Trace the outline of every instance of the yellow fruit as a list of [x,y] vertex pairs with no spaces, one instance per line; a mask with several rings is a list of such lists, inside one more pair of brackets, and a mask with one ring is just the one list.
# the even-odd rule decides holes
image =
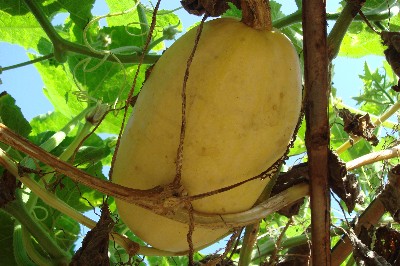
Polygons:
[[[187,85],[186,134],[184,145],[182,178],[181,183],[190,196],[231,185],[255,176],[268,168],[283,155],[290,140],[299,116],[301,103],[301,80],[298,56],[289,39],[278,31],[262,31],[253,29],[234,19],[216,19],[205,24],[191,68]],[[188,58],[193,48],[197,29],[192,29],[172,45],[163,55],[153,69],[140,94],[123,135],[114,169],[113,182],[132,188],[147,189],[172,182],[175,176],[175,164],[181,125],[182,86]],[[136,235],[155,248],[171,251],[188,251],[186,236],[188,225],[168,219],[126,202],[116,200],[121,218]],[[229,191],[192,202],[194,210],[205,213],[235,213],[251,208],[270,179],[257,179]],[[228,229],[218,229],[195,227],[193,241],[195,248],[210,244],[228,232]]]

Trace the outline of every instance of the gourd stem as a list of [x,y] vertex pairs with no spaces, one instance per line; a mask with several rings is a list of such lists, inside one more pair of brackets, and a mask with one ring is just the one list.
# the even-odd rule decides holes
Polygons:
[[241,0],[242,18],[242,22],[247,25],[255,29],[261,30],[265,30],[272,31],[272,21],[270,9],[270,5],[269,0]]

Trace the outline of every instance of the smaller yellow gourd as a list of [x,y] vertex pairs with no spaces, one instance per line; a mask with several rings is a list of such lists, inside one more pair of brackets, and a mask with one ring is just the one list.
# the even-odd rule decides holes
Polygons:
[[[269,168],[284,154],[298,120],[301,103],[301,81],[298,55],[288,38],[278,31],[256,30],[235,19],[221,18],[205,23],[190,69],[186,90],[186,134],[184,143],[183,162],[181,185],[189,195],[196,195],[232,185],[255,176]],[[182,98],[181,94],[188,58],[193,48],[197,29],[194,28],[179,39],[166,51],[154,67],[150,76],[144,85],[122,137],[120,147],[114,167],[113,181],[124,186],[140,189],[148,189],[174,181],[176,167],[175,162],[180,139]],[[123,221],[136,235],[155,248],[176,252],[188,251],[187,239],[188,225],[164,217],[129,203],[116,199],[118,210]],[[231,190],[191,202],[195,211],[212,214],[235,213],[250,209],[270,180],[255,179]],[[228,233],[228,229],[195,227],[192,238],[195,249],[208,245]]]

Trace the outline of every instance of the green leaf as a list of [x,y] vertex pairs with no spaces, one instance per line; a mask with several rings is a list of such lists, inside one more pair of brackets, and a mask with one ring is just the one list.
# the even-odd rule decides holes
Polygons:
[[357,102],[357,104],[362,106],[361,108],[362,110],[376,115],[380,115],[384,111],[391,105],[394,104],[396,97],[397,97],[396,92],[391,89],[391,88],[397,81],[386,75],[385,68],[376,69],[374,72],[371,71],[367,63],[365,61],[364,68],[364,74],[360,76],[364,84],[363,91],[359,96],[353,97]]
[[93,164],[98,162],[109,155],[111,150],[108,146],[84,146],[79,149],[79,151],[76,156],[75,159],[74,163],[80,165]]
[[300,154],[306,152],[305,139],[305,134],[306,124],[304,118],[299,129],[294,143],[293,148],[291,148],[288,155],[291,156],[299,155]]
[[371,30],[365,23],[361,22],[353,22],[350,27],[342,42],[339,53],[339,56],[344,56],[348,57],[359,58],[368,55],[383,55],[384,48],[381,41],[380,35]]
[[[108,62],[102,62],[99,60],[91,60],[83,56],[76,55],[68,57],[68,64],[59,65],[55,65],[50,62],[42,62],[36,65],[45,85],[44,93],[55,108],[55,112],[63,115],[68,119],[74,117],[87,107],[87,101],[91,104],[100,101],[107,103],[112,107],[117,100],[122,104],[128,94],[137,66],[124,66],[117,63]],[[123,112],[111,112],[106,118],[100,126],[99,131],[105,133],[117,134],[119,132],[123,114]],[[145,67],[142,67],[138,77],[135,89],[136,93],[139,91],[144,80]],[[78,83],[79,87],[74,83],[74,76]]]
[[[78,185],[67,177],[62,180],[62,185],[57,189],[56,194],[59,198],[78,211],[83,212],[90,210],[97,206],[101,205],[103,201],[103,194],[97,191],[82,185]],[[104,180],[106,179],[102,172],[102,166],[100,162],[95,164],[87,167],[83,170],[88,173],[101,179]]]
[[[276,1],[271,0],[270,3],[271,12],[271,16],[273,19],[274,20],[281,18],[285,16],[280,10],[282,6],[281,4],[276,2]],[[235,17],[240,18],[242,17],[242,13],[240,9],[239,9],[233,4],[228,2],[229,8],[222,16],[223,17]]]
[[302,0],[295,0],[296,4],[297,5],[298,9],[302,9]]
[[80,147],[76,155],[74,163],[76,165],[88,167],[93,165],[97,165],[97,163],[107,158],[105,161],[111,160],[112,155],[110,150],[115,147],[115,142],[114,138],[108,138],[105,140],[101,139],[98,135],[92,134],[84,143],[84,145]]
[[[110,0],[106,0],[110,10],[110,13],[114,13],[116,14],[124,12],[130,10],[128,13],[114,16],[107,17],[107,23],[109,27],[116,26],[127,26],[131,27],[135,26],[137,29],[137,33],[133,32],[136,36],[141,38],[143,40],[141,33],[139,16],[136,7],[133,10],[134,4],[131,0],[114,1]],[[162,29],[174,25],[180,24],[179,17],[172,13],[167,10],[158,10],[156,17],[156,25],[152,36],[153,40],[157,39],[162,37]],[[147,26],[150,26],[152,19],[153,14],[153,9],[146,7],[146,16],[148,24]],[[165,48],[163,45],[158,45],[158,50]],[[141,41],[137,46],[141,47],[145,44]],[[177,28],[180,29],[181,25]]]
[[0,121],[16,133],[24,137],[27,137],[31,131],[31,127],[28,121],[24,117],[19,107],[15,105],[15,99],[6,92],[2,92],[0,95]]
[[281,10],[282,5],[281,4],[276,2],[277,1],[270,1],[271,15],[272,19],[275,20],[284,17],[285,15]]
[[44,228],[48,231],[50,236],[52,236],[61,247],[66,250],[71,250],[77,240],[79,236],[80,228],[79,223],[75,221],[71,218],[65,215],[58,211],[53,209],[46,204],[40,199],[39,199],[34,209],[33,208],[34,219],[36,219],[38,223],[41,223]]
[[62,214],[58,216],[58,217],[54,222],[54,235],[56,240],[60,247],[61,247],[66,250],[71,250],[74,246],[75,243],[79,236],[80,231],[80,227],[79,223],[74,220],[70,217],[63,214]]
[[[301,54],[303,49],[302,31],[300,23],[285,27],[286,28],[281,29],[281,32],[285,34],[291,41],[295,48],[298,54]],[[303,57],[299,57],[300,60],[302,65],[303,65]]]
[[378,13],[387,10],[389,6],[394,4],[397,1],[395,0],[384,0],[386,1],[378,0],[370,0],[366,1],[362,8],[363,12],[367,13]]
[[[31,121],[32,131],[32,135],[37,135],[47,131],[51,131],[55,132],[58,131],[64,127],[72,118],[72,116],[70,117],[64,115],[60,112],[51,112],[34,117]],[[34,142],[37,144],[40,142]]]
[[15,1],[4,0],[0,0],[0,40],[8,43],[17,44],[27,49],[31,48],[35,49],[41,38],[47,38],[44,32],[35,18],[31,13],[28,13],[28,9],[22,1],[15,0]]
[[13,245],[13,240],[14,222],[11,216],[0,210],[0,251],[1,249],[0,258],[0,265],[16,265],[16,262],[14,258]]
[[76,37],[81,44],[82,41],[82,33],[84,29],[89,22],[92,18],[91,10],[95,1],[96,0],[87,0],[83,1],[79,0],[58,0],[54,2],[53,1],[53,5],[57,6],[57,10],[67,10],[70,14],[70,18],[74,23],[73,32]]
[[229,9],[221,16],[224,17],[231,17],[240,18],[242,17],[242,13],[240,9],[239,9],[233,4],[229,2],[228,5],[229,5]]
[[[79,223],[69,217],[50,207],[41,200],[39,200],[34,209],[35,216],[39,221],[45,225],[57,241],[64,249],[68,250],[72,249],[79,236],[80,228]],[[102,205],[103,199],[103,194],[84,186],[75,183],[65,176],[57,186],[55,194],[59,198],[78,211],[83,212],[91,210],[96,206]],[[104,179],[104,177],[101,172],[102,167],[100,163],[95,165],[87,167],[85,170],[90,174],[98,177]]]
[[[188,265],[188,258],[187,256],[169,257],[161,257],[156,256],[152,257],[147,257],[147,259],[149,263],[149,265],[160,266],[179,265]],[[194,257],[194,261],[199,261],[203,259],[204,257],[198,253],[196,252],[193,257]]]

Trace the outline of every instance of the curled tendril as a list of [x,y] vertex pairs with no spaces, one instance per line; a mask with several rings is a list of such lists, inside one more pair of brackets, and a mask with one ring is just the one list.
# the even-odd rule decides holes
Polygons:
[[104,15],[96,17],[89,22],[86,26],[83,32],[84,37],[83,39],[85,44],[91,51],[95,53],[107,55],[108,54],[112,54],[112,52],[108,50],[98,50],[91,46],[89,42],[88,43],[87,32],[91,25],[97,22],[102,19],[110,17],[119,16],[127,14],[133,11],[134,9],[135,11],[137,7],[140,3],[140,1],[141,0],[137,1],[133,7],[127,10],[120,12],[115,13],[111,13]]
[[[137,34],[129,31],[128,26],[133,25],[146,25],[145,23],[137,22],[132,22],[128,23],[125,27],[125,30],[128,35],[135,37],[140,37],[147,36],[148,32],[149,33],[148,31],[140,33],[141,34]],[[160,28],[162,27],[159,26],[155,26]],[[157,37],[157,34],[156,35]]]
[[[32,214],[35,219],[41,222],[45,221],[49,216],[48,210],[42,206],[35,206],[33,209]],[[45,214],[44,217],[40,218],[37,216],[36,211],[38,209],[42,210]]]
[[71,93],[76,96],[78,101],[83,102],[90,102],[88,101],[98,102],[99,100],[95,98],[90,96],[87,91],[75,91]]
[[[93,66],[88,66],[91,62],[92,58],[87,58],[80,61],[73,69],[73,76],[74,82],[78,89],[79,90],[73,92],[78,101],[85,102],[98,102],[101,100],[92,97],[86,89],[85,90],[77,79],[77,71],[81,69],[84,73],[89,72],[93,72],[103,65],[106,60],[111,56],[115,60],[122,70],[124,78],[119,90],[117,97],[112,105],[112,109],[119,110],[119,106],[124,104],[119,103],[122,94],[127,83],[127,71],[122,63],[115,54],[140,54],[144,52],[141,47],[133,46],[124,46],[109,50],[95,48],[94,45],[89,42],[88,31],[93,25],[102,19],[117,16],[125,15],[137,9],[140,2],[140,0],[135,3],[133,7],[125,11],[103,15],[93,18],[86,26],[83,31],[83,40],[86,47],[91,51],[98,54],[103,55],[103,58]],[[166,28],[162,28],[156,32],[155,37],[161,34],[162,36],[157,39],[150,47],[154,46],[160,42],[167,39],[171,39],[170,33],[167,38],[164,33],[173,30],[174,34],[179,32],[176,28],[180,25],[180,21],[177,25],[171,25]],[[140,34],[136,34],[129,31],[128,26],[133,24],[137,24],[142,26],[146,24],[140,22],[132,22],[125,25],[125,30],[128,35],[138,37],[147,35],[149,32],[144,32]],[[180,7],[170,11],[162,12],[160,15],[168,14],[180,9]],[[152,9],[145,9],[148,11]]]
[[125,67],[115,54],[116,53],[125,53],[129,54],[140,53],[141,51],[140,47],[132,46],[120,47],[115,49],[109,50],[102,50],[94,48],[89,42],[87,33],[89,28],[100,20],[105,18],[124,15],[129,13],[136,9],[140,2],[140,0],[135,3],[135,5],[131,8],[124,11],[115,13],[111,13],[104,15],[96,17],[89,22],[86,26],[83,31],[83,40],[85,45],[88,49],[94,53],[100,54],[104,56],[95,66],[88,68],[88,66],[92,59],[91,58],[87,58],[81,61],[74,67],[73,74],[74,82],[77,86],[78,90],[72,93],[77,97],[78,101],[86,102],[90,101],[99,102],[99,100],[89,95],[88,91],[84,90],[78,81],[76,73],[78,69],[82,67],[83,72],[92,72],[96,70],[111,56],[117,63],[121,68],[123,72],[124,77],[120,89],[113,106],[117,106],[118,101],[120,98],[125,86],[127,83],[127,75]]

